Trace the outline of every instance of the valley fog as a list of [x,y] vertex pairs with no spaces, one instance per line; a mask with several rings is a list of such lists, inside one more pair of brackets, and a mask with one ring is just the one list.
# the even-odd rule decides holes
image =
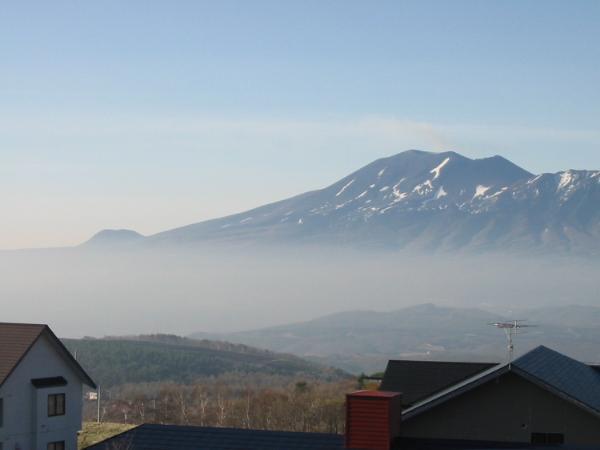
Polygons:
[[371,310],[386,311],[426,302],[452,306],[469,306],[507,314],[529,307],[574,304],[600,305],[600,263],[593,260],[553,257],[528,258],[509,256],[449,256],[367,252],[332,248],[308,249],[247,249],[243,251],[216,247],[187,249],[173,248],[96,251],[85,249],[41,250],[0,252],[0,322],[48,322],[59,336],[72,337],[158,333],[229,332],[308,320],[331,313],[352,310]]

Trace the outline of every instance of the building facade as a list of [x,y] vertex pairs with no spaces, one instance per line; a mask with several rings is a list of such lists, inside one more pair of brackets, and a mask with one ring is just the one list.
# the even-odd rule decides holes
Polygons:
[[44,325],[16,324],[0,324],[0,450],[77,450],[77,435],[82,423],[82,406],[84,385],[96,388],[94,383],[50,329]]

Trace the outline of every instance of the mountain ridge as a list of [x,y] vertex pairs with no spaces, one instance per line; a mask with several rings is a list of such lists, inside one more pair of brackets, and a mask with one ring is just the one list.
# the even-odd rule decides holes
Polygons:
[[345,311],[318,317],[312,320],[232,333],[195,333],[190,336],[225,340],[292,354],[335,366],[354,373],[379,371],[383,369],[388,359],[449,360],[461,360],[499,362],[506,356],[506,342],[503,332],[493,327],[489,323],[511,320],[516,317],[529,319],[526,323],[536,326],[516,338],[517,353],[522,353],[542,344],[551,346],[580,359],[593,363],[600,363],[600,334],[597,325],[600,314],[600,307],[580,305],[549,306],[523,309],[504,314],[473,307],[455,307],[425,303],[388,311],[361,310]]
[[534,175],[499,155],[472,160],[453,151],[438,153],[410,150],[387,157],[377,159],[328,186],[233,215],[179,227],[139,239],[139,243],[152,245],[208,243],[232,244],[279,243],[351,245],[379,248],[427,251],[530,251],[593,254],[600,254],[600,171],[568,170],[552,174]]

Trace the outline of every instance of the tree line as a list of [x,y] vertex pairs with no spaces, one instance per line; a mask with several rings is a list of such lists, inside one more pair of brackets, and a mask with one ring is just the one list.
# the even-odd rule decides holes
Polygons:
[[[124,385],[101,393],[100,408],[100,421],[136,424],[149,423],[291,431],[337,433],[343,433],[345,422],[345,394],[359,388],[357,380],[323,381],[315,379],[301,379],[271,375],[225,374],[220,376],[204,378],[188,384],[167,382]],[[94,420],[97,412],[95,402],[86,402],[85,418],[90,421]]]

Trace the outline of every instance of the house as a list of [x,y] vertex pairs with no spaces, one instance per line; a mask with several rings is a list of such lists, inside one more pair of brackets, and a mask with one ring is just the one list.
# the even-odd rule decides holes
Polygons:
[[402,433],[403,438],[465,440],[510,443],[588,445],[600,449],[600,373],[597,369],[548,348],[541,346],[527,353],[511,363],[494,366],[460,382],[432,394],[402,411]]
[[379,391],[361,391],[348,394],[346,404],[346,436],[322,434],[157,425],[143,425],[92,446],[88,450],[109,450],[117,448],[132,450],[265,450],[465,450],[516,449],[541,450],[549,447],[567,450],[600,449],[600,369],[580,362],[545,347],[539,347],[508,364],[390,361]]
[[96,388],[95,384],[47,325],[29,324],[0,323],[0,450],[77,450],[77,433],[81,429],[82,417],[83,385]]

